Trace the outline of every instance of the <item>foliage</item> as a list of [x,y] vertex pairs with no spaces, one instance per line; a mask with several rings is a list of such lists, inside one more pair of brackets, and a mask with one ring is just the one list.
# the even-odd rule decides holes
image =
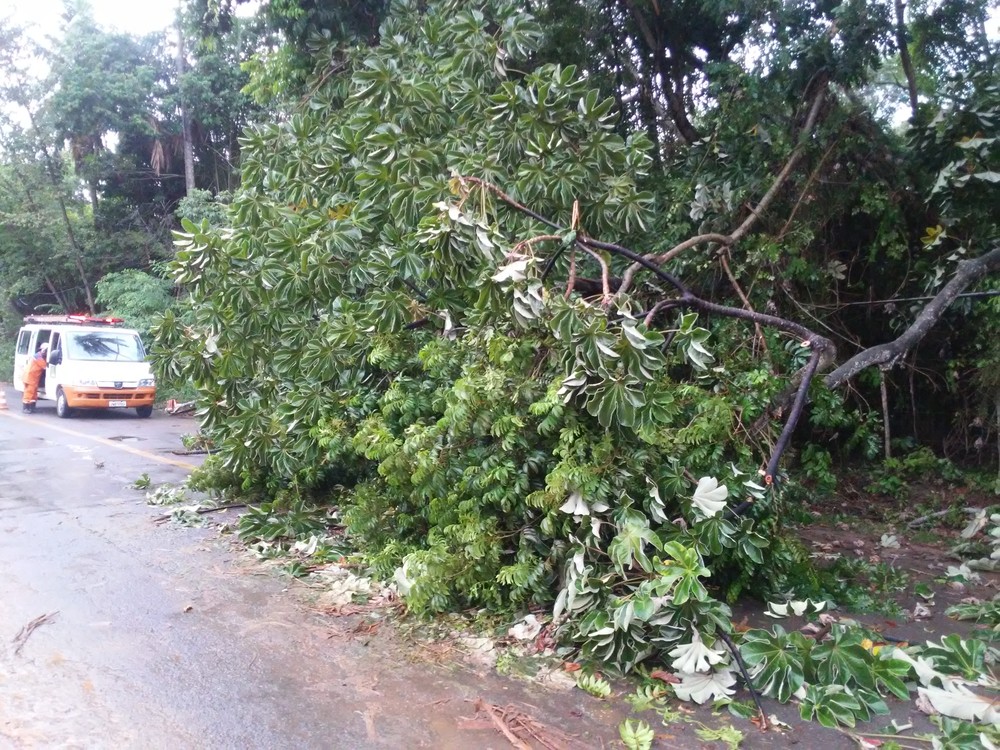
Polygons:
[[[998,653],[982,641],[952,635],[943,637],[940,642],[908,647],[878,646],[862,628],[834,622],[826,639],[816,641],[797,632],[787,632],[777,624],[771,631],[751,630],[743,635],[740,651],[753,675],[754,684],[763,693],[785,703],[797,697],[803,720],[815,720],[827,727],[852,726],[889,712],[885,699],[891,696],[903,700],[910,699],[910,682],[920,682],[919,695],[942,714],[968,722],[990,724],[997,718],[990,712],[988,699],[970,690],[969,686],[977,685],[991,693],[998,687],[987,666]],[[982,731],[967,724],[966,730]]]
[[[164,44],[164,35],[136,37],[100,28],[85,3],[68,6],[59,31],[40,42],[27,31],[0,19],[0,55],[6,78],[0,88],[0,282],[0,294],[18,313],[94,311],[93,286],[106,274],[140,270],[154,275],[157,262],[170,255],[170,230],[176,226],[174,211],[184,194],[180,105],[182,100],[191,116],[198,183],[215,193],[233,188],[238,180],[239,152],[237,137],[250,118],[264,115],[240,90],[247,80],[239,65],[262,39],[239,23],[210,48],[195,44],[189,51],[186,72],[178,76],[175,54]],[[13,333],[14,322],[1,321],[4,334]],[[162,303],[160,292],[155,293],[154,307]]]
[[[315,93],[325,104],[249,134],[244,143],[245,186],[231,205],[232,230],[186,223],[173,276],[190,291],[189,326],[168,312],[158,330],[160,372],[190,378],[202,391],[202,426],[245,489],[260,488],[287,498],[294,509],[323,501],[339,506],[354,540],[380,575],[400,580],[411,610],[428,612],[473,605],[501,611],[555,599],[555,614],[588,655],[627,669],[658,648],[680,645],[692,624],[706,635],[728,626],[729,612],[706,589],[710,558],[722,587],[738,569],[762,562],[767,543],[752,521],[732,518],[726,503],[763,494],[735,465],[692,485],[687,476],[729,460],[749,466],[750,447],[732,439],[734,407],[718,394],[731,377],[724,370],[698,376],[710,363],[709,332],[687,313],[668,332],[672,345],[623,306],[618,321],[585,297],[542,294],[539,265],[522,241],[542,228],[503,209],[485,189],[471,187],[455,174],[485,172],[546,213],[568,216],[576,206],[594,229],[619,225],[638,230],[647,219],[649,198],[635,183],[649,163],[643,137],[624,141],[613,133],[609,110],[571,69],[548,67],[508,81],[504,61],[529,49],[538,32],[532,19],[501,7],[494,38],[483,15],[441,2],[423,12],[401,3],[389,25],[391,42],[352,54],[350,71]],[[245,530],[256,537],[283,534],[277,506],[248,518]]]
[[7,383],[12,382],[13,378],[13,368],[15,348],[16,343],[12,340],[0,342],[0,382]]
[[651,727],[645,721],[639,720],[627,719],[619,725],[619,734],[622,742],[627,750],[649,750],[655,738],[655,735]]
[[220,457],[216,454],[207,456],[201,465],[192,470],[186,481],[187,486],[194,491],[224,496],[232,491],[237,482],[234,474],[223,467]]
[[696,736],[700,739],[707,742],[723,742],[728,750],[736,750],[742,743],[745,736],[743,732],[731,726],[725,726],[718,728],[701,727],[695,730]]
[[[179,111],[183,103],[188,114],[194,155],[195,182],[202,189],[213,195],[228,193],[238,187],[241,152],[239,140],[243,130],[254,121],[265,119],[273,114],[260,106],[247,91],[251,77],[245,62],[264,49],[272,48],[276,39],[258,20],[232,17],[224,27],[212,23],[211,15],[199,0],[189,0],[182,5],[181,23],[185,39],[186,57],[184,71],[172,77],[163,95],[165,112]],[[174,172],[181,172],[181,123],[171,118],[162,128],[162,153]]]
[[991,600],[956,604],[948,608],[945,612],[947,616],[960,620],[969,620],[989,626],[995,632],[1000,630],[1000,598],[995,597]]
[[150,488],[151,484],[152,484],[151,479],[147,472],[143,472],[137,479],[133,481],[130,487],[139,490],[144,490]]
[[854,558],[843,556],[821,572],[820,577],[823,591],[840,605],[856,612],[880,612],[891,615],[900,615],[900,607],[895,598],[905,589],[910,577],[906,572],[887,562],[871,562],[863,558]]
[[158,318],[175,303],[171,293],[172,286],[169,282],[135,269],[105,274],[96,285],[96,301],[110,314],[124,318],[129,325],[139,330],[143,335],[144,340],[148,340],[148,333]]
[[[30,125],[5,115],[0,188],[0,287],[19,309],[94,307],[90,287],[97,278],[98,302],[156,327],[158,367],[164,379],[194,384],[205,436],[218,451],[190,480],[190,489],[243,493],[256,505],[240,524],[264,555],[321,537],[341,522],[375,574],[393,579],[411,610],[424,614],[471,607],[508,615],[550,606],[558,634],[610,669],[630,669],[655,655],[678,673],[674,694],[698,702],[729,699],[736,683],[729,603],[743,594],[833,595],[860,604],[811,567],[806,551],[782,533],[790,505],[833,490],[844,457],[878,455],[883,421],[869,407],[881,382],[889,401],[885,442],[930,442],[955,413],[969,424],[996,416],[999,306],[959,300],[934,334],[886,364],[881,377],[858,377],[856,395],[834,394],[815,381],[792,480],[762,460],[792,435],[779,432],[814,343],[794,321],[805,320],[848,353],[897,336],[964,262],[996,246],[999,124],[995,41],[979,33],[986,4],[910,2],[898,29],[887,4],[684,0],[665,5],[561,0],[525,4],[502,0],[333,4],[303,0],[273,0],[248,22],[233,13],[240,0],[192,0],[184,21],[192,49],[186,73],[176,74],[162,44],[103,31],[84,12],[72,17],[51,55],[50,93],[25,85],[27,66],[4,44],[4,102],[19,106]],[[993,652],[947,638],[914,657],[898,648],[877,655],[862,633],[837,626],[820,642],[781,628],[734,636],[759,688],[827,725],[851,725],[885,709],[884,697],[909,695],[903,680],[927,675],[927,699],[951,706]],[[880,67],[896,56],[918,92],[907,130],[888,123],[867,88]],[[952,469],[924,449],[887,461],[871,487],[899,498],[915,475]],[[176,174],[181,103],[194,120],[199,191],[184,197]],[[175,215],[184,219],[170,275],[189,297],[178,307],[152,271]],[[866,566],[878,593],[902,582],[898,570]],[[632,278],[635,256],[659,269]],[[929,377],[893,377],[900,363]],[[628,724],[629,738],[641,745],[642,725]],[[967,382],[986,398],[969,403]]]
[[[202,391],[198,417],[241,487],[281,499],[247,520],[246,534],[285,536],[281,508],[296,518],[314,505],[335,507],[377,575],[395,579],[411,610],[427,614],[471,606],[504,613],[550,604],[561,634],[579,645],[586,658],[627,670],[655,653],[675,654],[689,697],[725,696],[736,678],[707,675],[693,649],[720,656],[714,641],[731,628],[727,601],[750,589],[763,596],[809,571],[808,557],[784,539],[773,514],[783,499],[756,481],[760,453],[776,439],[768,408],[783,388],[776,374],[800,368],[810,357],[801,342],[762,332],[766,363],[747,345],[739,321],[656,306],[670,297],[668,276],[614,294],[610,284],[627,272],[620,255],[583,250],[581,235],[634,239],[654,249],[700,231],[724,231],[739,203],[763,192],[772,175],[752,169],[765,158],[779,163],[809,149],[780,128],[747,146],[743,135],[770,115],[803,116],[744,69],[705,67],[725,85],[756,89],[739,113],[721,106],[707,120],[713,138],[677,155],[672,174],[652,176],[651,138],[627,133],[612,107],[574,67],[525,64],[542,40],[538,24],[513,4],[394,3],[374,47],[346,47],[332,39],[314,51],[321,65],[306,83],[308,99],[285,120],[251,129],[241,143],[245,181],[229,206],[229,227],[185,222],[172,275],[191,295],[183,315],[168,312],[158,330],[158,367],[167,377],[190,379]],[[843,279],[839,294],[870,293],[865,278],[847,279],[848,266],[815,245],[809,224],[833,222],[844,235],[859,231],[846,217],[862,210],[875,214],[866,264],[899,256],[907,242],[897,229],[922,211],[890,202],[881,186],[846,195],[822,190],[802,211],[803,226],[780,243],[764,231],[731,252],[735,273],[818,296]],[[860,80],[888,35],[882,18],[853,6],[842,19],[840,47],[809,39],[842,86]],[[814,437],[844,431],[853,450],[872,451],[872,424],[817,387]],[[769,688],[785,699],[804,685],[792,649],[752,638],[748,647]],[[865,138],[830,134],[846,177],[869,169]],[[700,284],[712,286],[714,257],[693,253],[676,264]],[[812,715],[839,717],[854,698],[813,691]],[[820,485],[832,476],[832,454],[821,447],[801,455]],[[829,130],[871,122],[830,102]],[[921,261],[922,272],[948,260],[943,246]],[[835,677],[844,669],[839,654],[817,661]],[[720,55],[738,29],[713,29]],[[732,160],[715,156],[719,142],[739,151]],[[670,208],[654,212],[653,184]],[[765,299],[779,313],[797,302]],[[863,697],[852,715],[877,705]],[[809,153],[818,171],[826,157]]]
[[[973,571],[997,571],[997,562],[1000,558],[1000,513],[995,512],[997,507],[978,508],[972,510],[972,516],[960,533],[960,541],[952,548],[952,554],[965,562],[955,570],[967,578],[979,575]],[[1000,596],[989,600],[967,599],[948,608],[945,614],[960,620],[970,620],[987,627],[995,634],[1000,628]]]
[[[997,571],[1000,559],[1000,514],[995,506],[986,508],[970,509],[972,516],[960,533],[960,540],[952,550],[952,555],[967,559],[967,567],[976,570]],[[975,553],[982,551],[981,555]]]
[[194,189],[179,201],[176,213],[179,219],[189,221],[194,224],[200,224],[205,220],[210,226],[219,227],[224,226],[226,222],[226,206],[231,196],[225,193],[214,195],[206,190]]
[[577,678],[577,686],[586,693],[598,698],[607,698],[611,693],[611,686],[609,682],[598,675],[585,673],[581,672]]
[[902,499],[910,492],[910,482],[929,478],[942,479],[946,481],[958,481],[962,475],[952,462],[947,459],[937,457],[928,447],[921,447],[902,456],[886,458],[880,467],[872,473],[871,481],[866,488],[870,493],[886,495],[898,500]]

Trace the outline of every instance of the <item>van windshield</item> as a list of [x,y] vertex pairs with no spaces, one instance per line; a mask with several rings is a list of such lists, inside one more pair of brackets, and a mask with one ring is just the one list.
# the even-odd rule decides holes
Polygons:
[[66,356],[72,360],[93,361],[121,361],[140,362],[145,360],[145,354],[140,339],[136,334],[112,331],[95,331],[71,333],[65,335]]

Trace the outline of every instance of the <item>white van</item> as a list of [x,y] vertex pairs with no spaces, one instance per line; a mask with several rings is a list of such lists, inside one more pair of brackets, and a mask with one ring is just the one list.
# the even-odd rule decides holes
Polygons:
[[134,330],[120,327],[122,320],[78,315],[33,315],[25,318],[17,340],[14,368],[14,384],[17,391],[24,391],[23,376],[29,361],[43,343],[48,343],[48,366],[42,377],[37,397],[56,401],[56,414],[61,418],[70,417],[75,409],[107,409],[134,408],[140,418],[151,416],[155,396],[155,382],[139,334]]

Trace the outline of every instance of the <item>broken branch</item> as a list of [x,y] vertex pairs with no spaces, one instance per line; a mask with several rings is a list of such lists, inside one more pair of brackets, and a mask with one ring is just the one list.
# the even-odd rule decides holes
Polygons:
[[868,348],[858,353],[828,374],[824,380],[828,388],[835,389],[849,382],[865,369],[878,365],[886,365],[890,368],[916,346],[940,319],[958,295],[969,286],[987,275],[1000,269],[1000,246],[977,258],[961,261],[954,276],[919,314],[910,326],[894,341]]
[[41,626],[52,622],[59,611],[57,611],[37,616],[21,628],[12,641],[15,646],[13,654],[19,656],[26,642],[33,632]]
[[[749,216],[729,234],[709,233],[689,238],[662,254],[654,256],[646,256],[646,260],[654,260],[661,265],[666,263],[684,251],[701,244],[714,243],[728,247],[736,243],[746,235],[767,209],[804,155],[809,135],[815,127],[827,88],[824,82],[818,89],[810,104],[809,111],[799,140],[782,169],[776,177],[768,190],[755,206],[751,208]],[[622,295],[630,288],[635,275],[640,269],[637,264],[633,264],[624,272],[618,294]]]

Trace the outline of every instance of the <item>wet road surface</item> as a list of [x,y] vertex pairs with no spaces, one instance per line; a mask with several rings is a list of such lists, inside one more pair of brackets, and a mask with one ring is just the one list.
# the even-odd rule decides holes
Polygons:
[[[181,434],[194,431],[194,422],[156,412],[151,419],[138,419],[132,411],[58,420],[52,405],[43,401],[34,415],[21,415],[18,394],[6,389],[9,411],[0,411],[0,749],[53,748],[509,748],[499,732],[463,726],[460,718],[474,715],[473,699],[520,704],[535,718],[579,735],[579,747],[605,747],[617,738],[617,716],[582,692],[553,692],[464,668],[447,668],[408,657],[405,645],[389,636],[355,639],[346,624],[313,611],[285,589],[289,582],[257,568],[213,531],[152,523],[161,510],[145,505],[145,494],[128,486],[146,472],[155,484],[180,483],[197,458],[174,455]],[[44,614],[51,617],[26,634],[22,629]]]

